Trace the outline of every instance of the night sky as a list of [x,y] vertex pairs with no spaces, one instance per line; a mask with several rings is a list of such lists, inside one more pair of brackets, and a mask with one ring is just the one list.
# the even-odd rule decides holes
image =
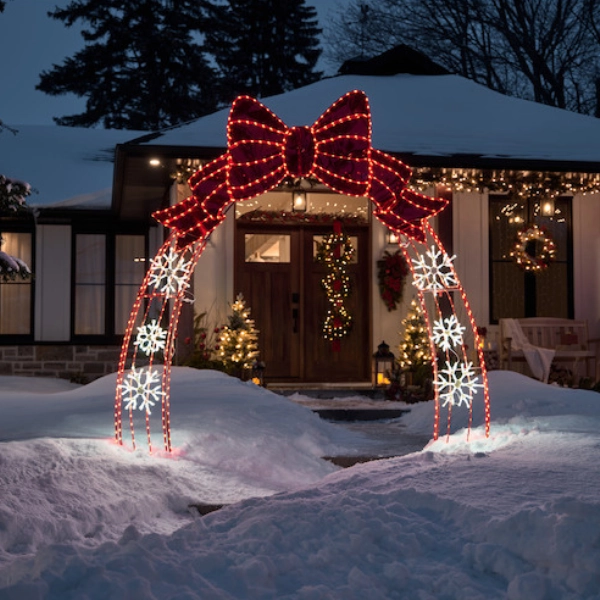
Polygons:
[[[0,119],[9,125],[28,124],[53,124],[52,117],[80,112],[83,108],[85,100],[69,95],[54,97],[35,90],[41,71],[50,69],[52,65],[62,63],[66,57],[72,55],[83,46],[83,41],[76,27],[66,28],[63,23],[47,17],[47,12],[56,6],[65,7],[69,0],[8,0],[5,10],[0,15],[0,71],[2,75],[2,86],[0,94]],[[320,19],[325,19],[331,8],[348,0],[310,0],[306,3],[317,7]],[[318,69],[327,70],[325,65],[320,64]]]

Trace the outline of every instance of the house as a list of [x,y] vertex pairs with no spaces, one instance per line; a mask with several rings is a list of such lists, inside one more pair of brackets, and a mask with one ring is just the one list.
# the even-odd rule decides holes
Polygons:
[[[552,316],[587,319],[591,337],[600,337],[600,132],[600,120],[504,95],[452,74],[340,75],[261,101],[288,125],[310,125],[336,100],[352,89],[364,90],[371,102],[373,147],[398,158],[413,168],[411,188],[449,199],[449,207],[431,221],[454,261],[477,323],[493,336],[501,317]],[[389,312],[379,293],[377,264],[385,253],[398,247],[389,244],[386,228],[372,217],[368,199],[338,195],[314,181],[301,181],[288,188],[284,185],[257,198],[237,203],[213,235],[193,274],[194,311],[207,313],[207,325],[222,323],[235,296],[242,292],[261,333],[260,344],[268,381],[292,384],[322,382],[370,382],[372,354],[383,339],[394,349],[413,291],[407,284],[400,308]],[[88,357],[91,348],[115,348],[125,324],[125,308],[132,300],[146,262],[160,244],[164,232],[151,219],[152,212],[188,197],[187,178],[200,166],[224,153],[228,108],[179,127],[147,135],[133,135],[116,141],[112,203],[97,211],[81,200],[42,206],[30,231],[35,249],[31,324],[26,345],[12,346],[19,339],[2,334],[3,352],[33,352],[39,345],[79,349]],[[346,306],[353,318],[353,328],[336,353],[322,339],[326,300],[320,283],[324,272],[315,259],[319,244],[331,231],[336,216],[358,252],[347,270],[353,286]],[[550,259],[524,247],[543,268],[529,272],[517,265],[513,252],[518,232],[535,224],[543,227],[544,236],[555,244],[556,254]],[[191,334],[191,307],[180,325],[180,341]],[[307,210],[293,210],[293,193],[301,191]],[[105,271],[96,269],[97,247],[103,248]],[[35,180],[30,174],[14,172],[13,176]]]
[[35,273],[33,279],[0,283],[0,374],[23,375],[46,375],[89,380],[116,370],[123,328],[145,267],[145,257],[154,250],[152,233],[158,231],[148,214],[144,217],[121,214],[112,207],[115,145],[136,136],[138,132],[44,126],[16,126],[17,134],[5,130],[0,136],[0,170],[8,176],[29,182],[34,190],[26,202],[34,210],[21,214],[3,214],[0,218],[0,231],[4,240],[3,250],[26,261]]

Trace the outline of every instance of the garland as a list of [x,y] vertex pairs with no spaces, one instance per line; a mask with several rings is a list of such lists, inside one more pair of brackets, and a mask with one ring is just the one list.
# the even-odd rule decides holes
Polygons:
[[396,309],[402,298],[406,277],[409,271],[408,267],[405,260],[400,251],[396,251],[393,255],[386,251],[382,259],[377,262],[379,287],[381,297],[390,312]]
[[546,228],[533,224],[519,231],[517,235],[517,240],[510,254],[514,259],[517,265],[527,271],[539,272],[547,268],[552,261],[556,259],[556,245]]
[[324,238],[322,243],[318,245],[317,260],[325,264],[329,271],[321,281],[330,305],[323,326],[323,334],[325,339],[332,341],[334,351],[340,351],[340,340],[351,332],[352,318],[344,305],[344,299],[350,295],[350,278],[345,269],[352,259],[355,251],[350,241],[349,236],[342,231],[342,225],[341,221],[334,221],[334,233]]
[[284,211],[269,211],[258,209],[240,215],[237,220],[243,222],[276,223],[300,223],[323,224],[332,224],[339,222],[348,225],[361,225],[369,223],[362,215],[346,214],[319,213]]

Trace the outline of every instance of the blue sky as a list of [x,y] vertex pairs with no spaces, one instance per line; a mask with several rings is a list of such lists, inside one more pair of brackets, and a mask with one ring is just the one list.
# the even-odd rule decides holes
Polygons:
[[[0,70],[3,82],[0,97],[0,119],[9,124],[53,124],[52,117],[75,113],[81,111],[85,101],[72,95],[54,97],[35,90],[35,86],[38,82],[40,72],[60,63],[83,46],[83,41],[76,28],[68,29],[60,22],[47,17],[47,12],[56,6],[65,7],[69,0],[8,0],[4,13],[0,14]],[[306,3],[316,6],[321,21],[327,18],[330,9],[347,0],[310,0]]]

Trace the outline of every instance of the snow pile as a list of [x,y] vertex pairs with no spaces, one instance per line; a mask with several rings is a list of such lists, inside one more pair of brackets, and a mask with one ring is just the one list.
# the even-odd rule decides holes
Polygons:
[[[175,369],[173,387],[173,431],[178,453],[174,459],[123,450],[110,441],[113,377],[70,391],[42,395],[22,392],[0,392],[0,404],[10,420],[11,440],[0,445],[0,598],[4,600],[109,598],[126,600],[264,599],[445,599],[576,600],[600,598],[600,394],[545,386],[514,373],[490,372],[493,424],[489,440],[477,426],[467,444],[464,430],[430,444],[421,452],[340,470],[319,458],[323,454],[346,453],[366,442],[358,434],[319,420],[306,407],[215,373]],[[432,404],[420,404],[401,419],[412,432],[431,430]],[[204,517],[194,516],[186,508],[190,501],[231,504]],[[452,418],[460,425],[459,410]]]

